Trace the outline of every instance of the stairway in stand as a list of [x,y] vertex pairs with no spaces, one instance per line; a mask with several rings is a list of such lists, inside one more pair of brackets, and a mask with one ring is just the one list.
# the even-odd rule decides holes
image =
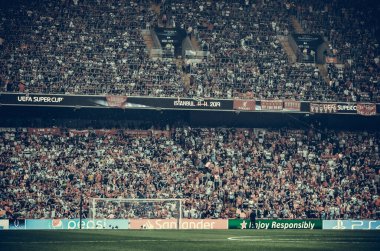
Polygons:
[[193,34],[190,40],[192,45],[194,49],[194,50],[199,51],[201,50],[199,42],[195,37]]
[[289,62],[292,64],[296,63],[297,58],[293,50],[290,45],[287,37],[285,36],[278,36],[278,38],[280,42],[288,57]]
[[291,16],[291,23],[294,29],[297,34],[303,34],[305,33],[301,25],[295,16]]
[[330,80],[328,74],[327,67],[326,69],[326,64],[316,64],[317,68],[318,67],[320,74],[325,82],[328,84],[329,84]]
[[152,52],[154,42],[149,30],[143,30],[142,33],[143,38],[147,48],[148,52],[148,53],[151,59],[153,57]]
[[184,59],[182,58],[176,58],[174,61],[177,67],[178,71],[182,72],[181,73],[181,75],[182,83],[185,85],[183,86],[186,93],[189,88],[190,84],[190,74],[188,74],[183,71],[183,67],[185,63]]
[[[329,78],[327,69],[326,64],[316,64],[317,67],[321,76],[326,84],[329,84],[330,80]],[[305,34],[305,32],[301,25],[295,16],[291,16],[291,23],[293,27],[295,32],[298,34]],[[284,48],[286,51],[285,45]],[[290,49],[291,51],[291,48]]]
[[158,3],[159,4],[152,3],[150,7],[158,16],[160,13],[160,4]]

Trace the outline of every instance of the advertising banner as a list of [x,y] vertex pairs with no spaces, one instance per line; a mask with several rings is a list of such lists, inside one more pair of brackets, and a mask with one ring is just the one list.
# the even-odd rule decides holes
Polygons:
[[340,102],[336,103],[330,102],[303,102],[291,100],[271,100],[233,99],[192,98],[147,97],[137,96],[132,97],[111,95],[107,96],[95,95],[76,95],[54,94],[36,94],[14,93],[0,93],[0,106],[32,106],[55,107],[69,107],[77,109],[84,108],[132,109],[155,109],[157,110],[164,109],[219,111],[234,111],[238,110],[249,111],[271,111],[275,112],[279,111],[321,113],[331,113],[358,114],[367,116],[376,115],[376,110],[380,111],[380,104],[362,103],[346,103]]
[[367,116],[371,116],[376,115],[376,104],[368,103],[358,103],[357,106],[357,113],[361,115]]
[[[10,220],[9,229],[20,229],[33,230],[64,229],[68,230],[73,229],[80,229],[80,219],[29,219],[25,220]],[[125,219],[104,219],[100,220],[82,219],[82,229],[129,229],[129,220]]]
[[337,113],[344,113],[348,114],[348,113],[352,114],[356,114],[357,112],[357,107],[356,103],[337,103]]
[[[260,220],[256,220],[256,229],[292,229],[322,229],[322,220],[302,220],[298,219],[292,220],[272,220],[266,219]],[[247,229],[251,228],[251,221],[248,219],[228,219],[228,229]]]
[[0,219],[0,230],[5,230],[9,229],[9,220],[7,219]]
[[283,110],[283,101],[281,100],[261,100],[261,110]]
[[21,230],[26,229],[26,220],[24,219],[13,219],[9,220],[9,229],[12,230]]
[[[357,107],[356,103],[310,103],[310,112],[313,113],[329,113],[348,114],[356,114],[357,112]],[[376,111],[376,106],[375,109]]]
[[229,100],[189,98],[168,98],[146,97],[107,96],[87,95],[77,95],[33,94],[22,94],[9,93],[0,95],[0,104],[9,105],[41,106],[62,107],[68,107],[79,108],[83,107],[92,108],[120,108],[125,109],[130,108],[161,109],[181,109],[204,110],[233,110],[233,100]]
[[380,221],[376,220],[323,220],[323,229],[338,230],[380,230]]
[[301,111],[301,103],[300,101],[288,100],[284,100],[284,110],[295,111]]
[[[177,219],[130,219],[130,229],[177,229],[177,225],[178,223]],[[182,219],[180,225],[180,229],[228,229],[228,220],[224,219]]]
[[256,105],[256,101],[254,100],[253,100],[235,99],[233,102],[233,109],[236,110],[242,110],[251,111],[255,110]]

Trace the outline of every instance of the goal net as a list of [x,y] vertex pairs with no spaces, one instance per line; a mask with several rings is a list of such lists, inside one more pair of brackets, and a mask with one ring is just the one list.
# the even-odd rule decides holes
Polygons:
[[[155,229],[154,225],[150,224],[149,219],[163,219],[168,220],[173,224],[169,225],[171,229],[180,229],[182,217],[182,199],[129,199],[107,198],[90,198],[90,212],[89,217],[95,222],[98,220],[125,219],[131,222],[142,222],[139,228],[144,229]],[[147,219],[147,221],[143,220]]]

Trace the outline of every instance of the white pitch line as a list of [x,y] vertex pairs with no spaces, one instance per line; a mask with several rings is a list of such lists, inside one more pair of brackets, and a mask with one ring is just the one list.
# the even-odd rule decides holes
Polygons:
[[[280,239],[282,238],[275,238],[278,237],[288,237],[283,239],[294,239],[307,240],[303,238],[302,237],[301,239],[299,235],[295,236],[283,235],[277,235],[275,236],[271,236],[267,237],[263,236],[235,236],[227,238],[227,239],[232,240],[237,240],[250,238],[251,239],[258,239],[262,240],[269,239]],[[316,238],[312,237],[313,239],[311,240],[345,240],[345,238],[339,237],[322,237]],[[357,240],[366,240],[371,239],[371,237],[367,237],[363,238],[364,237],[350,237],[350,240],[354,239]],[[307,239],[308,242],[311,239]],[[310,236],[307,237],[310,238]]]
[[[374,240],[368,240],[368,238],[354,238],[354,240],[350,239],[351,240],[344,240],[341,238],[335,238],[325,239],[327,238],[319,239],[313,239],[305,240],[307,239],[287,238],[277,238],[279,239],[273,238],[263,238],[260,236],[234,236],[236,237],[232,237],[226,238],[231,241],[252,242],[268,241],[275,242],[312,242],[333,243],[348,243],[353,244],[374,243],[378,243],[378,241]],[[364,242],[362,241],[367,240]]]
[[29,241],[19,241],[21,242],[15,241],[0,241],[0,244],[53,244],[74,243],[107,243],[128,242],[196,242],[225,241],[229,241],[226,239],[192,239],[180,240],[160,239],[129,239],[125,240],[97,240],[69,241],[33,241],[27,242]]
[[362,242],[358,240],[369,240],[366,238],[355,238],[355,241],[346,240],[338,239],[332,239],[328,240],[324,239],[315,239],[311,240],[292,238],[278,238],[280,239],[272,238],[263,238],[260,236],[236,236],[234,237],[230,237],[226,239],[192,239],[180,240],[176,239],[172,240],[168,239],[137,239],[115,240],[100,240],[66,241],[33,241],[29,242],[25,241],[0,241],[0,244],[54,244],[77,243],[107,243],[130,242],[207,242],[218,241],[216,242],[225,241],[231,241],[252,242],[269,241],[277,243],[284,242],[294,243],[299,242],[319,242],[326,243],[349,244],[377,243],[377,241],[373,241],[371,240]]

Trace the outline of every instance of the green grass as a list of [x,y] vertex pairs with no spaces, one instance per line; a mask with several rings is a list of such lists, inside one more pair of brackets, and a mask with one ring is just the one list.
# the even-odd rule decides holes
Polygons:
[[[296,250],[379,250],[380,236],[380,231],[339,231],[317,230],[183,230],[179,231],[173,230],[53,230],[40,231],[34,230],[30,231],[24,230],[0,231],[0,250],[26,250],[31,251],[36,250],[40,251],[47,250],[89,250],[93,251],[100,250],[162,250],[166,251],[173,250]],[[233,236],[235,240],[227,239]]]

